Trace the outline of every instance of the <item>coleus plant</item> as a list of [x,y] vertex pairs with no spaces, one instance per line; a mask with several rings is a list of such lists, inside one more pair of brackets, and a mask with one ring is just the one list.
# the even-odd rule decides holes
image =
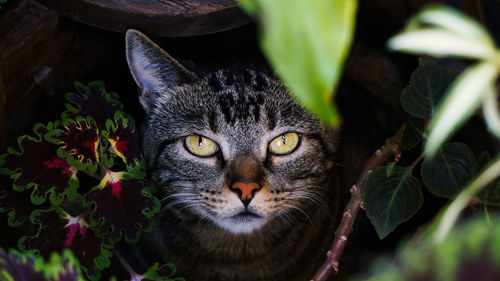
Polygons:
[[[7,212],[9,226],[31,228],[35,231],[20,238],[17,246],[31,258],[37,255],[47,259],[54,253],[61,253],[66,249],[71,250],[88,279],[99,280],[102,270],[110,266],[110,259],[116,251],[113,246],[119,241],[134,242],[138,240],[142,232],[150,230],[153,226],[153,218],[160,208],[159,200],[152,194],[153,190],[146,179],[145,164],[141,155],[139,137],[132,118],[122,111],[123,106],[115,93],[107,92],[102,82],[96,81],[86,85],[75,83],[77,92],[65,95],[68,102],[60,120],[46,124],[36,124],[33,129],[35,136],[19,136],[17,148],[8,148],[7,153],[0,156],[0,176],[3,180],[0,189],[0,212]],[[120,256],[119,260],[123,263],[131,275],[131,280],[174,280],[175,268],[171,263],[163,266],[155,265],[144,275],[136,274]],[[158,271],[169,267],[168,275]],[[0,262],[0,270],[5,270],[5,265]]]

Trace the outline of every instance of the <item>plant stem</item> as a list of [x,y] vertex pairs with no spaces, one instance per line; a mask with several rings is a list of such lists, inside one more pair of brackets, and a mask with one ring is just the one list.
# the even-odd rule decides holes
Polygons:
[[421,153],[412,163],[409,167],[411,168],[412,171],[420,161],[424,158],[425,154],[426,153]]
[[98,175],[94,173],[92,173],[88,171],[83,170],[79,170],[79,171],[84,173],[89,176],[99,181],[101,180],[101,177]]
[[355,185],[350,188],[351,198],[346,206],[340,223],[335,233],[335,237],[331,247],[327,254],[326,260],[318,270],[311,281],[324,281],[334,272],[338,272],[339,261],[342,254],[347,243],[348,238],[353,229],[354,223],[360,208],[363,208],[362,191],[368,176],[373,170],[383,165],[392,158],[397,162],[401,156],[401,151],[400,146],[406,123],[404,123],[394,136],[386,140],[385,144],[374,152],[374,154],[367,160]]
[[143,278],[143,276],[136,273],[130,266],[120,253],[116,248],[113,248],[112,251],[113,253],[120,262],[131,276],[130,281],[141,281]]

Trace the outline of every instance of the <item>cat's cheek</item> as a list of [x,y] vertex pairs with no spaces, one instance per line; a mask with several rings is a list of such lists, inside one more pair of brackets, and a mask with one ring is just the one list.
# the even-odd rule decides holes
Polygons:
[[259,192],[256,193],[254,197],[250,203],[248,207],[249,209],[250,210],[266,218],[267,218],[272,215],[273,211],[273,204],[271,204],[270,195],[268,191],[264,189]]

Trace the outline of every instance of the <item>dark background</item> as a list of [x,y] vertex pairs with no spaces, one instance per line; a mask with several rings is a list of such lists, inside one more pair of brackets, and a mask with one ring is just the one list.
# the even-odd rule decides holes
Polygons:
[[[106,84],[107,90],[117,92],[125,106],[124,110],[140,123],[142,111],[138,103],[136,86],[129,73],[125,58],[124,34],[105,30],[78,22],[65,17],[35,1],[10,1],[0,9],[0,117],[0,147],[3,152],[7,146],[15,146],[18,136],[30,133],[34,122],[46,122],[58,119],[64,108],[64,93],[74,91],[73,81],[79,81],[85,84],[94,80],[103,80]],[[385,139],[393,135],[407,118],[399,104],[399,96],[418,62],[417,57],[388,52],[385,45],[388,38],[403,28],[407,19],[429,1],[406,0],[402,1],[385,0],[381,1],[360,0],[354,42],[344,70],[344,75],[337,92],[336,102],[342,114],[343,139],[337,162],[343,174],[343,186],[348,189],[355,180],[362,164]],[[153,40],[188,67],[244,59],[258,60],[263,58],[258,47],[258,28],[251,23],[228,31],[196,36],[168,38],[151,36]],[[366,264],[381,253],[391,253],[402,239],[415,232],[419,226],[428,223],[446,201],[430,194],[424,189],[424,204],[417,214],[408,223],[404,223],[384,240],[379,240],[374,230],[362,213],[348,245],[348,254],[342,262],[349,265],[353,271],[360,272],[366,270]],[[479,1],[447,1],[484,22],[498,39],[500,35],[500,3],[495,0]],[[496,146],[486,131],[482,119],[476,117],[466,125],[455,138],[470,145],[476,155],[487,148],[494,155]],[[8,227],[5,214],[0,214],[0,247],[6,248],[15,247],[18,238],[15,230]],[[456,72],[460,72],[467,63],[453,60],[441,61]],[[30,32],[24,21],[37,21],[35,31]],[[411,153],[403,158],[402,165],[407,164],[417,157]],[[41,75],[44,66],[50,66],[50,75]],[[38,65],[31,70],[30,65]]]

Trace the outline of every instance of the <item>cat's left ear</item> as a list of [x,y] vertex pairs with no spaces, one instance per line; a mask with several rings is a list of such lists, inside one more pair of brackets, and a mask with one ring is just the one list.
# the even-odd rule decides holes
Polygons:
[[131,29],[126,32],[126,58],[132,75],[140,89],[141,93],[140,100],[146,112],[159,96],[161,96],[167,88],[173,85],[180,84],[196,79],[196,75],[188,70],[142,33],[136,30]]

